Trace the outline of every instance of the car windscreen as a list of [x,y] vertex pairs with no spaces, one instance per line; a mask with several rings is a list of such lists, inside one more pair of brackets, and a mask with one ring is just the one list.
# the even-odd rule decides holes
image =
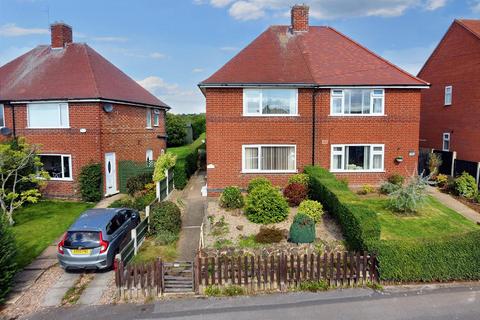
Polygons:
[[100,233],[96,231],[69,231],[66,236],[64,240],[64,247],[69,248],[76,248],[80,247],[85,248],[92,248],[100,246]]

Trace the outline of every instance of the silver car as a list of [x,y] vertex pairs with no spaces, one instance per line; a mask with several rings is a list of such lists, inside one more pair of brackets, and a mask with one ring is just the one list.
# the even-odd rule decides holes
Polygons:
[[66,269],[105,269],[113,266],[115,255],[120,251],[122,246],[130,239],[130,231],[137,226],[140,220],[139,213],[135,210],[127,208],[109,208],[107,209],[91,209],[84,212],[73,224],[64,235],[61,241],[58,245],[58,251],[57,256],[61,266]]

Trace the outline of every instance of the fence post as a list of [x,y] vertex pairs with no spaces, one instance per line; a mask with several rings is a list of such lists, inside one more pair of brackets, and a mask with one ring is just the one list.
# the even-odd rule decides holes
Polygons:
[[138,246],[137,239],[137,233],[136,229],[132,229],[131,232],[131,236],[134,241],[134,254],[136,257],[138,249],[137,244]]
[[480,162],[478,162],[477,165],[477,169],[476,180],[477,184],[480,184]]
[[145,213],[147,221],[147,228],[149,234],[150,232],[150,205],[147,205],[145,208]]
[[156,184],[156,197],[160,202],[160,181],[157,181]]
[[169,182],[168,177],[169,179],[168,172],[170,170],[166,169],[165,168],[165,173],[164,171],[166,182],[166,193],[168,197],[170,191],[169,188]]
[[451,172],[451,176],[454,177],[455,171],[454,173],[455,166],[455,162],[457,154],[456,151],[453,151],[452,156]]

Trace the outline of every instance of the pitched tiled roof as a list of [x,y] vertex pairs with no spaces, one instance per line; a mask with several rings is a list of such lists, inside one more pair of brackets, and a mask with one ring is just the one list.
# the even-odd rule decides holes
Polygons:
[[471,32],[475,35],[480,38],[480,20],[466,19],[457,19],[455,21]]
[[200,83],[200,85],[229,84],[304,84],[325,86],[346,85],[404,85],[408,86],[427,85],[424,81],[409,74],[370,51],[334,29],[329,27],[310,27],[308,32],[291,33],[288,26],[272,26],[263,33],[208,79]]
[[39,46],[10,62],[0,68],[0,100],[9,101],[67,99],[101,99],[164,107],[169,107],[153,95],[86,44],[78,43],[70,43],[63,49],[53,49],[49,46]]

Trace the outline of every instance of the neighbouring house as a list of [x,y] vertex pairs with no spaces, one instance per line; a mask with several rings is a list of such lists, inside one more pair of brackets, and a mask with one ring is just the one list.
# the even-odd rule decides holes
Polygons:
[[291,11],[291,25],[271,26],[250,44],[199,86],[206,98],[207,167],[208,191],[213,195],[229,185],[245,187],[250,179],[263,175],[278,185],[284,185],[291,174],[302,171],[304,166],[313,164],[328,168],[339,177],[348,179],[351,185],[377,184],[393,173],[408,175],[416,171],[418,158],[421,89],[428,88],[428,83],[402,70],[331,27],[325,26],[310,26],[308,17],[309,9],[306,5],[295,5]]
[[79,196],[77,179],[82,167],[91,163],[101,163],[104,171],[104,191],[106,196],[117,193],[119,189],[118,180],[118,162],[127,160],[143,162],[157,158],[166,147],[165,114],[169,107],[142,87],[86,44],[72,42],[72,28],[64,23],[51,24],[51,44],[38,46],[25,54],[0,67],[0,124],[4,138],[23,136],[30,143],[40,145],[41,160],[45,170],[50,173],[51,178],[44,192],[47,196],[74,198]]
[[421,147],[429,148],[446,151],[455,151],[458,159],[475,162],[480,162],[480,146],[479,142],[480,134],[480,20],[455,20],[450,27],[419,73],[419,77],[431,83],[431,89],[422,91],[420,141]]

